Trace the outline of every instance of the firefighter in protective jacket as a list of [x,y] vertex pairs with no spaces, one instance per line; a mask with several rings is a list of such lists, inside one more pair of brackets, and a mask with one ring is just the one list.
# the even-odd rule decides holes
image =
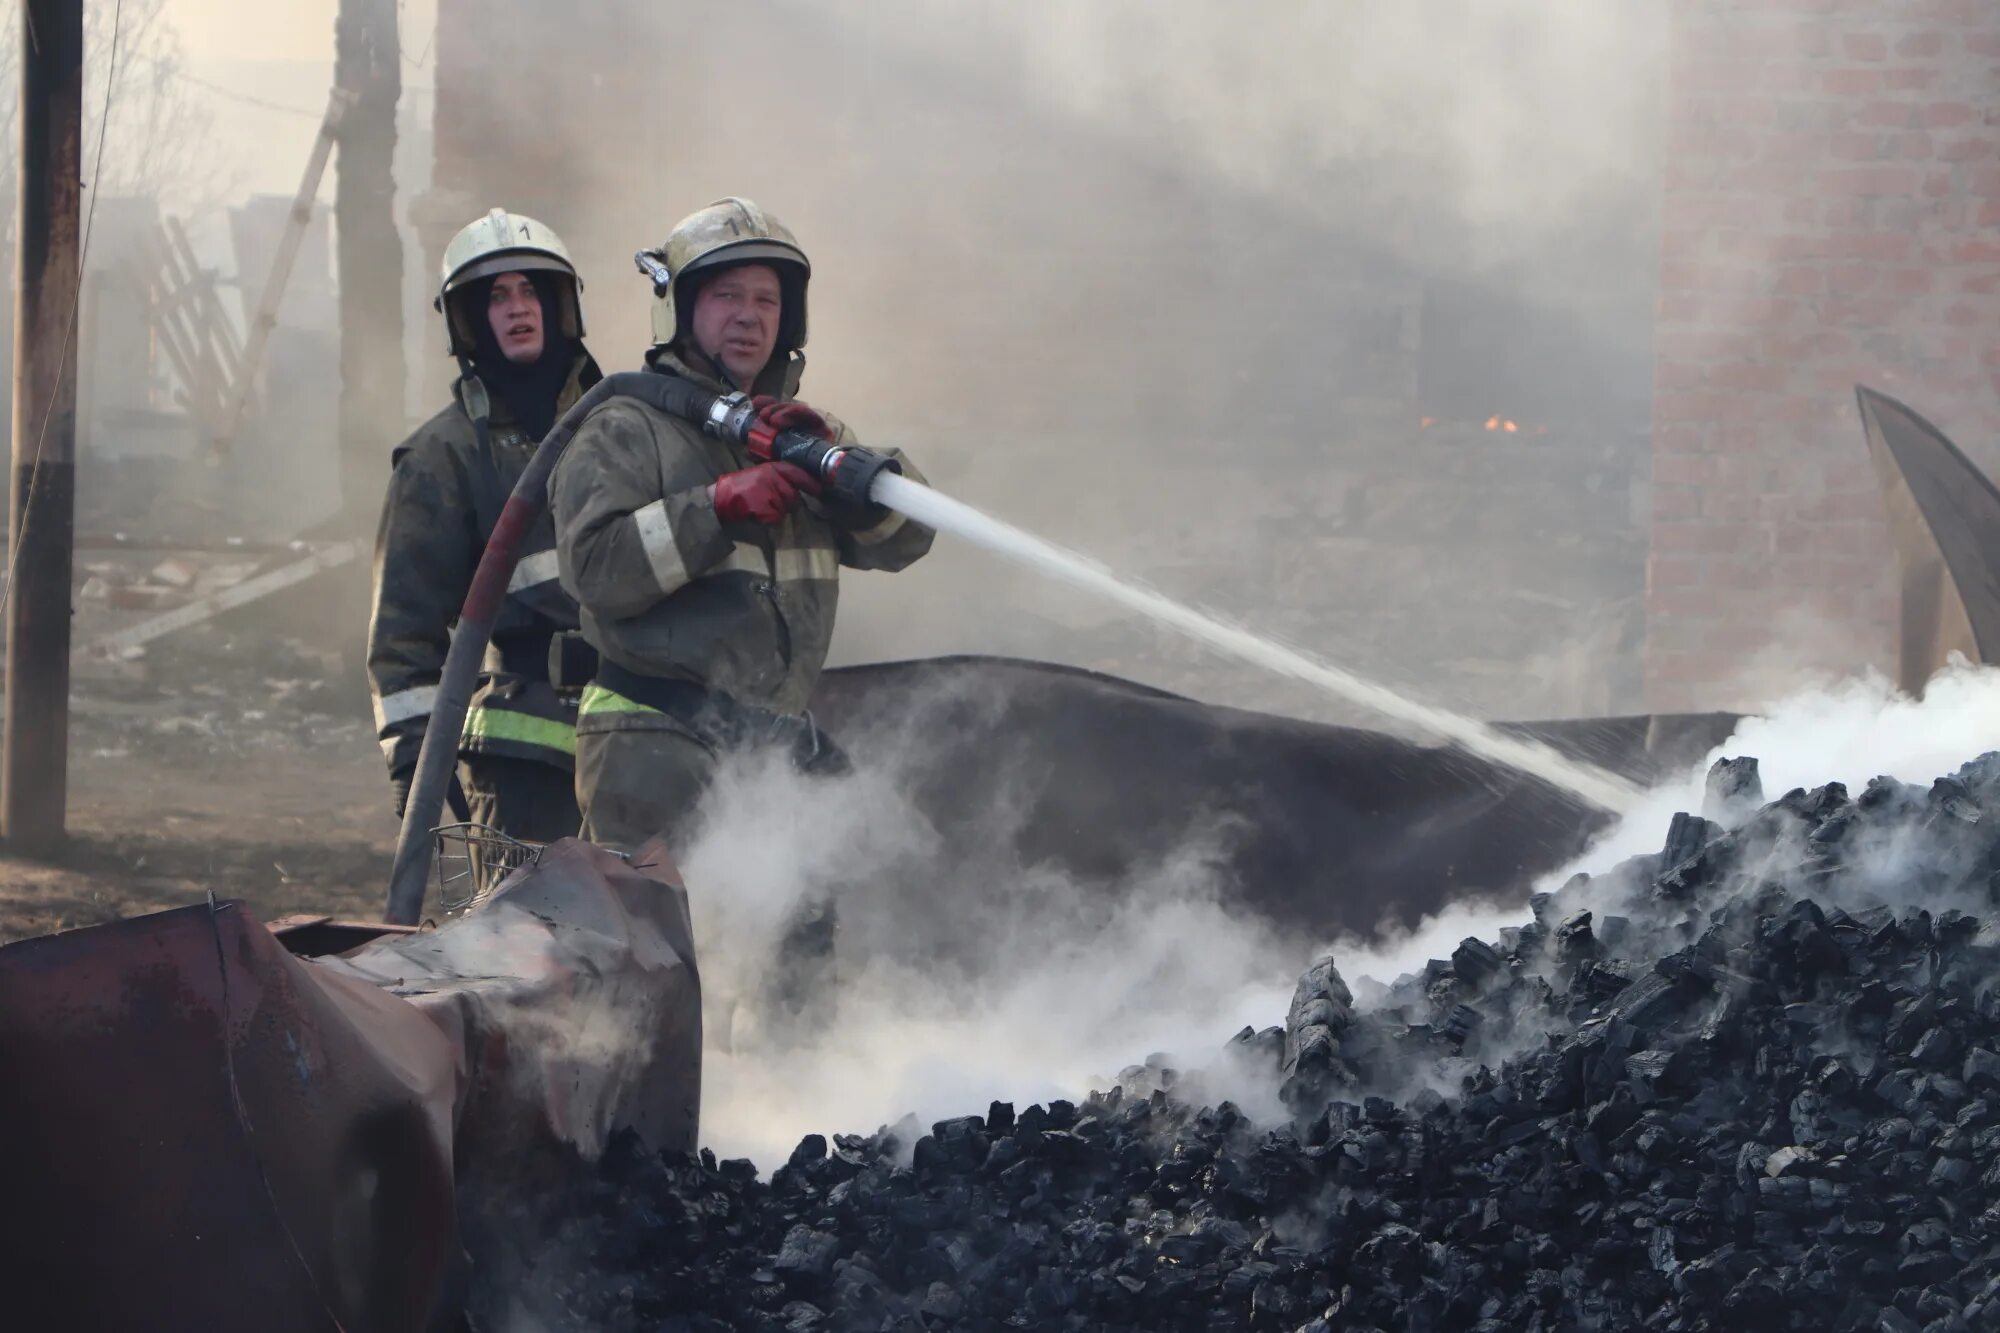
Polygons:
[[[599,655],[598,673],[581,704],[577,733],[577,792],[587,839],[629,851],[660,832],[681,846],[718,760],[734,751],[778,745],[810,772],[838,764],[838,753],[803,714],[832,639],[841,568],[899,571],[929,551],[933,532],[887,509],[843,504],[819,495],[815,478],[787,463],[757,461],[736,445],[629,397],[613,397],[584,419],[558,464],[549,486],[562,583],[580,604],[583,631]],[[751,394],[765,423],[853,443],[848,428],[795,400],[804,364],[809,261],[790,231],[753,202],[731,197],[683,219],[654,256],[671,276],[655,303],[649,370],[694,381],[709,392]],[[921,479],[913,466],[896,454],[906,476]]]
[[[451,403],[397,447],[376,543],[368,665],[379,737],[388,760],[400,818],[448,649],[450,632],[499,513],[538,443],[566,408],[602,376],[582,343],[581,283],[562,241],[541,222],[496,208],[461,231],[446,249],[437,307],[444,316],[449,350],[461,367]],[[522,839],[545,843],[578,831],[573,775],[576,703],[594,665],[579,634],[575,604],[559,585],[552,529],[546,517],[523,544],[468,713],[460,748],[460,770],[471,819]]]

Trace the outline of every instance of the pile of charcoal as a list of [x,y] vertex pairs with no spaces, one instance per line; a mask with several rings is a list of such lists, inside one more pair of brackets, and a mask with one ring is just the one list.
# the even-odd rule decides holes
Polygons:
[[1925,789],[1880,778],[1856,795],[1834,784],[1763,804],[1752,760],[1717,765],[1704,814],[1676,816],[1663,850],[1534,900],[1534,919],[1355,1002],[1330,958],[1305,973],[1284,1027],[1240,1034],[1232,1050],[1281,1080],[1287,1123],[1254,1125],[1230,1103],[1190,1106],[1155,1061],[1078,1105],[1061,1102],[855,1136],[807,1137],[766,1182],[751,1164],[612,1153],[553,1216],[538,1198],[538,1319],[552,1327],[700,1329],[1855,1330],[1938,1333],[2000,1327],[2000,754]]

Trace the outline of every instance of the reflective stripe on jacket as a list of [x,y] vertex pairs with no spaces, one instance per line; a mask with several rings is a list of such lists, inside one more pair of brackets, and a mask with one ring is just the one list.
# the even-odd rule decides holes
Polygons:
[[[484,440],[472,410],[487,399],[476,380],[455,385],[454,402],[423,425],[396,449],[376,543],[367,661],[378,736],[392,773],[415,765],[456,619],[492,527],[537,443],[520,431],[504,403],[495,400]],[[567,768],[573,764],[575,700],[550,686],[546,664],[552,635],[578,626],[575,604],[561,588],[551,522],[546,517],[528,536],[494,627],[495,649],[472,702],[460,746],[461,753],[489,753],[531,759]],[[565,408],[601,377],[590,357],[581,356],[558,402]]]
[[[899,571],[929,551],[932,531],[893,512],[878,522],[840,514],[810,497],[779,525],[721,523],[709,491],[721,474],[753,465],[741,448],[631,398],[613,398],[595,409],[579,427],[552,475],[550,491],[562,585],[578,602],[584,633],[602,656],[640,675],[688,680],[752,706],[790,715],[802,712],[827,655],[837,607],[839,567]],[[670,354],[655,359],[655,371],[684,376],[719,394],[721,385]],[[801,357],[758,386],[787,399],[796,392]],[[840,441],[855,440],[846,427],[828,418]],[[905,474],[922,480],[914,466],[903,460]]]

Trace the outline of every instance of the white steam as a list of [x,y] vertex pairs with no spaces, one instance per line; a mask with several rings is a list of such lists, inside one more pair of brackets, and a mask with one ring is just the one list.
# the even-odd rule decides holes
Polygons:
[[[884,775],[808,780],[768,763],[725,770],[709,803],[706,825],[683,865],[691,890],[709,1026],[702,1118],[703,1142],[723,1156],[749,1156],[768,1171],[807,1133],[866,1132],[914,1112],[921,1122],[984,1111],[990,1100],[1026,1102],[1084,1095],[1155,1052],[1177,1052],[1203,1065],[1245,1023],[1270,1024],[1311,951],[1308,939],[1285,940],[1229,904],[1211,855],[1217,834],[1197,827],[1126,885],[1083,887],[1041,868],[1017,866],[991,850],[1005,845],[1006,811],[990,844],[940,857],[935,836]],[[826,893],[839,905],[838,983],[794,1020],[769,999],[779,939],[795,906]],[[1226,1089],[1253,1109],[1272,1110],[1271,1090],[1251,1083]]]
[[[1197,826],[1119,892],[1069,882],[995,854],[1008,843],[1013,812],[998,810],[987,847],[945,849],[884,773],[808,782],[769,766],[730,770],[717,788],[702,837],[686,860],[711,1027],[704,1073],[703,1140],[720,1154],[749,1156],[770,1170],[805,1133],[865,1132],[914,1112],[920,1122],[983,1112],[989,1099],[1026,1102],[1082,1095],[1160,1050],[1191,1066],[1212,1064],[1234,1030],[1281,1022],[1296,975],[1328,942],[1278,934],[1234,907],[1211,854],[1222,832]],[[1630,855],[1658,851],[1673,812],[1700,809],[1707,764],[1720,755],[1756,755],[1770,799],[1791,788],[1841,780],[1856,792],[1878,773],[1924,784],[2000,742],[2000,670],[1959,666],[1937,676],[1921,701],[1899,695],[1880,678],[1810,689],[1773,704],[1680,778],[1656,789],[1582,858],[1536,887],[1553,889],[1576,870],[1603,872]],[[780,932],[795,904],[829,892],[839,900],[838,986],[803,1025],[776,1021],[764,997]],[[1407,933],[1332,942],[1343,973],[1366,1005],[1370,979],[1383,983],[1528,916],[1521,906],[1454,905]],[[1238,1097],[1253,1114],[1275,1115],[1271,1089],[1242,1074],[1214,1094]]]
[[[1841,782],[1857,795],[1871,778],[1884,775],[1924,787],[1989,749],[2000,748],[2000,669],[1957,661],[1931,680],[1921,700],[1898,692],[1884,677],[1872,676],[1804,688],[1744,719],[1728,739],[1677,778],[1657,786],[1574,863],[1544,877],[1535,890],[1554,890],[1576,873],[1602,874],[1630,857],[1659,851],[1674,813],[1702,810],[1707,770],[1719,757],[1756,757],[1767,801],[1794,789]],[[1374,993],[1365,981],[1389,982],[1433,959],[1445,959],[1465,937],[1493,940],[1501,928],[1529,920],[1526,902],[1511,906],[1455,904],[1406,932],[1393,931],[1374,941],[1346,937],[1332,946],[1342,972],[1364,1007]],[[1893,875],[1906,847],[1886,846],[1867,851],[1878,889]]]
[[1625,819],[1572,869],[1597,873],[1632,855],[1658,851],[1669,819],[1676,810],[1700,811],[1707,768],[1718,757],[1756,756],[1766,799],[1775,799],[1791,789],[1840,782],[1857,795],[1871,777],[1883,775],[1925,786],[1987,750],[2000,748],[2000,669],[1957,662],[1931,679],[1921,700],[1900,693],[1878,674],[1804,689],[1744,720],[1729,738],[1679,781],[1655,788],[1641,808]]

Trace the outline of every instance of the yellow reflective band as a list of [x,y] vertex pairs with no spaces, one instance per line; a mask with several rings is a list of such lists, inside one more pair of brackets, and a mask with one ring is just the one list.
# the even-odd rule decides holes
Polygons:
[[593,682],[584,689],[578,708],[579,717],[598,715],[639,713],[657,713],[658,711]]
[[815,579],[834,580],[838,578],[838,552],[828,547],[782,547],[776,550],[774,560],[768,559],[760,546],[737,542],[729,556],[713,569],[711,573],[742,572],[764,578],[774,577],[779,581],[794,581]]
[[568,723],[521,712],[491,708],[475,708],[468,711],[461,743],[477,740],[486,740],[529,744],[574,755],[576,748],[574,727]]
[[559,579],[558,557],[555,550],[551,549],[526,556],[518,562],[509,580],[508,590],[510,594]]
[[662,498],[643,507],[631,514],[635,529],[654,576],[663,593],[670,594],[688,582],[688,573],[679,550]]
[[852,540],[861,545],[874,545],[887,540],[898,533],[907,521],[907,516],[899,511],[890,511],[889,516],[871,528],[850,533]]
[[776,552],[776,571],[779,581],[822,580],[838,580],[838,553],[831,548],[814,547],[810,548],[783,548]]

